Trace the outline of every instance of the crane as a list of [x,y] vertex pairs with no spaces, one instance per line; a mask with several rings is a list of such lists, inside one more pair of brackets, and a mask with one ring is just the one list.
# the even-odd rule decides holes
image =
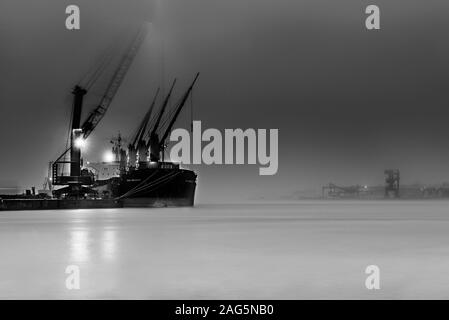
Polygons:
[[[197,80],[200,74],[198,72],[194,79],[189,87],[182,97],[180,101],[175,108],[174,114],[171,119],[171,120],[163,135],[161,139],[155,139],[154,138],[152,142],[150,136],[150,148],[151,154],[157,154],[157,162],[159,159],[159,154],[160,152],[164,153],[164,144],[171,130],[187,100],[190,95]],[[155,149],[154,151],[151,149]]]
[[149,134],[149,140],[147,144],[146,148],[150,148],[150,161],[155,162],[159,161],[159,155],[160,151],[159,144],[159,138],[157,134],[157,131],[159,127],[163,114],[167,106],[173,91],[175,85],[177,80],[175,78],[174,80],[168,94],[167,95],[161,107],[161,109],[158,115],[155,123],[150,133]]
[[[100,102],[94,110],[90,112],[85,121],[81,124],[81,117],[83,105],[83,97],[87,94],[87,90],[80,85],[76,85],[72,92],[74,96],[71,129],[71,140],[70,145],[57,160],[53,162],[52,171],[53,185],[68,185],[68,193],[74,196],[78,196],[82,189],[82,185],[91,185],[93,182],[92,176],[81,173],[81,148],[83,141],[85,141],[97,126],[104,116],[113,100],[143,41],[148,31],[147,27],[142,27],[134,39],[114,72],[102,97]],[[70,163],[70,172],[69,177],[59,173],[59,167]],[[63,161],[62,159],[70,150],[70,161]]]
[[92,132],[104,116],[117,92],[142,43],[147,33],[147,29],[143,28],[137,35],[126,53],[123,57],[119,65],[110,81],[108,86],[98,106],[92,111],[84,122],[82,126],[83,138],[86,139]]
[[174,115],[171,120],[165,132],[160,141],[160,146],[163,146],[165,141],[167,138],[182,109],[187,101],[188,97],[189,97],[198,78],[200,74],[201,73],[197,73],[195,77],[187,91],[185,93],[175,110],[176,110]]
[[146,165],[147,159],[148,148],[146,147],[146,143],[144,139],[145,133],[153,111],[160,89],[158,88],[151,105],[149,109],[142,120],[131,142],[128,147],[130,160],[130,167],[137,161],[137,152],[138,154],[139,167]]
[[151,104],[149,109],[142,120],[134,135],[131,143],[129,144],[135,147],[137,147],[140,142],[144,139],[144,136],[154,108],[158,95],[160,91],[160,88],[158,88]]

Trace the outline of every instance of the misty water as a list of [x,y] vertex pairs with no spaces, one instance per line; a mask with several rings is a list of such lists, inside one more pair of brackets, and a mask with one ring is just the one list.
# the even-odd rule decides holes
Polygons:
[[[247,298],[256,299],[351,298],[371,299],[382,298],[449,298],[449,201],[303,201],[288,203],[225,205],[199,205],[193,208],[125,209],[12,212],[0,212],[0,298],[51,298],[74,299],[83,298],[192,299],[209,298],[230,299]],[[365,289],[365,267],[372,264],[380,266],[381,290],[370,290]],[[80,290],[68,290],[65,285],[66,277],[65,270],[68,265],[77,265],[80,269]]]

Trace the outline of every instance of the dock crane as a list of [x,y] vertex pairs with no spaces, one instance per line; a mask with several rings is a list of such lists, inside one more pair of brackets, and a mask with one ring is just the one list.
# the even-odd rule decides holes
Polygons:
[[140,47],[148,32],[146,28],[142,28],[134,39],[127,52],[123,57],[110,81],[106,91],[102,98],[100,103],[89,115],[82,125],[83,137],[85,140],[90,135],[104,116],[123,81]]
[[[88,116],[85,121],[81,124],[81,117],[84,97],[88,91],[80,85],[76,85],[72,92],[74,96],[73,101],[73,112],[71,126],[70,145],[57,160],[52,163],[52,179],[53,185],[64,185],[65,187],[54,191],[57,197],[67,193],[68,197],[79,198],[86,190],[85,186],[93,185],[93,177],[86,172],[82,172],[81,167],[81,149],[83,142],[87,139],[103,118],[114,98],[141,45],[147,34],[148,30],[144,27],[139,32],[124,55],[109,82],[107,88],[98,105]],[[60,172],[60,168],[66,164],[70,164],[70,174],[67,176]],[[70,152],[70,161],[63,160],[68,152]]]

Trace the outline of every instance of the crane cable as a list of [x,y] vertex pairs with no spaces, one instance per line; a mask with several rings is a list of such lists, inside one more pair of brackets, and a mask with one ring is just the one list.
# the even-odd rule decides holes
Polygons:
[[117,200],[134,195],[145,190],[150,191],[154,190],[155,187],[159,187],[164,184],[171,180],[181,173],[180,171],[176,172],[171,172],[163,176],[158,178],[150,183],[151,184],[143,185],[158,171],[155,171],[155,172],[140,183],[135,187],[121,196],[115,199]]
[[191,106],[189,107],[191,107],[190,114],[190,126],[191,134],[193,134],[193,105],[194,107],[193,102],[193,88],[190,95],[190,101]]

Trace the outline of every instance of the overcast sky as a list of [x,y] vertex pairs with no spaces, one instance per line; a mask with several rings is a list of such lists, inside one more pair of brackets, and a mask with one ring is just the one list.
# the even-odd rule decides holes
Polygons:
[[[40,188],[49,163],[64,149],[71,109],[71,89],[111,46],[122,48],[143,21],[153,21],[153,28],[142,47],[106,117],[90,139],[87,158],[92,161],[101,159],[103,152],[109,148],[108,140],[119,131],[126,136],[132,133],[149,104],[158,85],[165,80],[165,88],[175,75],[179,79],[178,96],[197,71],[202,73],[194,94],[194,118],[202,121],[203,127],[226,128],[279,128],[279,170],[276,176],[258,176],[258,166],[194,166],[199,173],[198,201],[229,201],[265,196],[287,195],[298,190],[315,190],[332,181],[338,184],[382,184],[384,168],[400,168],[404,183],[435,183],[449,181],[449,19],[449,2],[440,0],[377,1],[345,0],[169,0],[155,2],[148,0],[88,0],[66,1],[42,0],[3,0],[0,12],[0,110],[0,182]],[[375,2],[381,8],[381,31],[367,31],[364,26],[364,7]],[[65,30],[65,6],[76,3],[81,8],[81,31]],[[101,91],[92,90],[84,106],[88,112],[100,97]],[[179,126],[187,126],[188,111],[180,117]]]

